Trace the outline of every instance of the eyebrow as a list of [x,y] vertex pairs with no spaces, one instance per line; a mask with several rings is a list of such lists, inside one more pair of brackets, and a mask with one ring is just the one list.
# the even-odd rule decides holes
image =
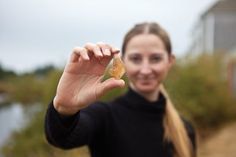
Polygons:
[[128,56],[140,56],[141,54],[137,52],[133,52],[135,53],[128,54]]
[[164,54],[156,53],[154,53],[149,56],[164,56]]
[[[166,52],[163,53],[163,51],[151,51],[150,56],[164,56]],[[142,55],[142,53],[138,51],[131,51],[129,55],[129,56],[132,55]]]

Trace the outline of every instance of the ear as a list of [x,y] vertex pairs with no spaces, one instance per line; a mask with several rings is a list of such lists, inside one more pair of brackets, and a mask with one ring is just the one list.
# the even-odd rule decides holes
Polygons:
[[175,63],[176,59],[175,55],[171,54],[169,56],[169,70]]

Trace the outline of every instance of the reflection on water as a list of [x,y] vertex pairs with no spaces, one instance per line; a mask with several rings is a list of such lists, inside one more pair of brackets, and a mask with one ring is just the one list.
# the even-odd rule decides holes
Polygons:
[[27,107],[23,107],[21,104],[16,103],[6,106],[0,108],[0,148],[4,143],[10,136],[13,131],[18,130],[23,127],[24,127],[27,122],[27,119],[30,120],[33,113],[34,113],[39,110],[39,105],[32,105]]

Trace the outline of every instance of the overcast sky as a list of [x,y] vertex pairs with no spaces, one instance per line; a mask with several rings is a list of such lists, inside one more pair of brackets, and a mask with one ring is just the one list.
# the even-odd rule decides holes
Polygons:
[[172,42],[174,51],[177,57],[183,56],[186,52],[191,41],[191,31],[202,13],[217,0],[118,0],[114,1],[110,0],[24,0],[0,0],[0,63],[6,68],[15,70],[19,72],[29,71],[37,67],[52,63],[53,64],[63,66],[72,50],[76,46],[82,46],[87,42],[96,42],[101,41],[109,43],[120,48],[124,34],[136,23],[147,21],[156,21],[166,29],[170,35]]

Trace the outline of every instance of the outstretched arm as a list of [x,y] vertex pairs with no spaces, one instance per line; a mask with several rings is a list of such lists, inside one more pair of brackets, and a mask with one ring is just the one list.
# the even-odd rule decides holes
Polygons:
[[120,51],[106,44],[93,44],[89,43],[82,47],[78,47],[74,49],[71,55],[70,59],[65,68],[57,88],[57,92],[53,102],[55,109],[60,113],[66,115],[73,115],[81,109],[86,107],[90,104],[94,102],[104,94],[110,90],[117,87],[124,87],[124,80],[111,78],[102,82],[102,78],[106,68],[108,64],[114,55]]

